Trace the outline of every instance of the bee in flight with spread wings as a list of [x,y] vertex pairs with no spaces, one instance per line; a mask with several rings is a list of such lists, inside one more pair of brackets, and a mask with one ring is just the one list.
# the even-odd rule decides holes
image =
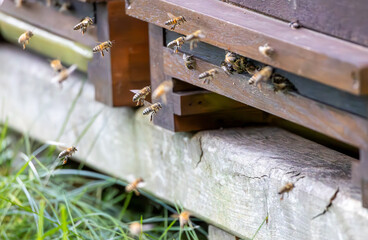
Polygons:
[[179,16],[177,17],[170,13],[167,13],[170,18],[170,20],[166,21],[165,24],[167,26],[174,25],[171,28],[171,30],[174,30],[177,25],[180,25],[187,21],[186,20],[183,16]]

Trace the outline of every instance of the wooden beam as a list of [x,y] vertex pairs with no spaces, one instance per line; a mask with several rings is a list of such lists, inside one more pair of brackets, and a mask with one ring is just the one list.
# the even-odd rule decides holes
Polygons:
[[[257,87],[248,85],[249,76],[241,75],[228,76],[216,66],[196,58],[197,68],[194,70],[187,70],[183,64],[182,54],[173,54],[170,49],[164,48],[164,68],[166,74],[211,91],[228,97],[248,105],[262,110],[317,131],[342,141],[358,147],[363,147],[367,146],[368,140],[368,123],[366,119],[356,116],[292,93],[285,94],[281,93],[276,93],[265,84],[261,92]],[[220,73],[208,84],[204,84],[197,78],[200,73],[213,68],[218,68]]]
[[[287,23],[244,9],[233,6],[219,1],[207,0],[189,0],[185,1],[179,0],[136,0],[131,3],[131,8],[125,12],[130,15],[165,28],[170,28],[163,23],[169,19],[166,13],[170,12],[177,16],[185,16],[187,22],[177,27],[175,31],[186,35],[200,28],[206,36],[203,41],[270,65],[354,94],[368,94],[368,77],[366,69],[368,65],[368,49],[360,46],[324,35],[307,29],[293,30],[289,28]],[[264,57],[257,48],[266,44],[272,46],[275,50],[275,54],[271,57]]]

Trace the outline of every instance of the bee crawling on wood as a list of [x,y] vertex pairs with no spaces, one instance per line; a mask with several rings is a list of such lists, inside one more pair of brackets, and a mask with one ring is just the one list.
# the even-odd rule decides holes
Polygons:
[[196,64],[195,60],[192,55],[189,55],[183,54],[183,58],[186,68],[190,70],[195,69]]
[[181,37],[180,37],[168,43],[167,47],[169,48],[173,48],[175,53],[178,53],[178,48],[179,50],[184,43],[185,37],[183,36]]
[[205,83],[209,83],[213,78],[217,73],[218,75],[218,70],[214,68],[214,69],[209,70],[200,74],[198,78],[200,79],[204,79],[203,80],[204,85]]
[[258,46],[260,47],[258,48],[260,53],[264,56],[266,57],[270,57],[274,54],[275,50],[266,43],[266,44],[262,46]]
[[285,77],[279,74],[275,73],[271,75],[271,81],[275,92],[280,91],[286,92],[289,91],[297,91],[297,90],[293,84]]
[[237,58],[237,54],[229,51],[227,51],[225,55],[225,57],[224,62],[229,64],[233,64],[235,62]]
[[138,178],[134,180],[126,186],[125,191],[129,193],[132,192],[134,192],[136,195],[137,196],[141,195],[140,194],[138,190],[138,188],[143,186],[144,180],[142,178]]
[[174,25],[171,28],[171,30],[174,30],[177,25],[180,25],[187,21],[186,20],[185,17],[181,16],[179,16],[177,17],[170,13],[167,13],[168,15],[171,19],[165,22],[166,27],[167,26]]
[[104,49],[107,53],[109,50],[109,48],[111,48],[113,44],[112,41],[108,40],[108,41],[103,42],[93,48],[93,53],[95,53],[100,52],[102,57],[104,57],[104,51],[103,53]]
[[189,35],[185,37],[185,42],[189,42],[190,44],[190,50],[193,50],[194,47],[197,47],[197,45],[200,40],[200,39],[205,38],[205,36],[202,32],[201,30],[198,30]]
[[179,219],[180,227],[183,228],[184,228],[185,225],[190,223],[190,216],[191,216],[190,212],[186,211],[183,211],[179,214],[174,214],[170,217],[177,218]]
[[162,104],[160,102],[156,102],[158,103],[155,103],[149,106],[143,110],[143,115],[147,115],[151,113],[150,120],[152,123],[153,117],[154,115],[158,113],[161,108],[162,110]]
[[87,16],[83,20],[73,27],[73,30],[78,30],[80,29],[83,35],[84,35],[84,34],[87,30],[88,26],[94,25],[93,24],[93,19]]
[[62,161],[63,159],[63,165],[67,163],[67,161],[77,150],[77,148],[73,146],[71,147],[70,147],[63,151],[58,155],[58,159],[59,157]]
[[60,60],[58,59],[53,59],[55,60],[51,60],[50,63],[51,68],[56,72],[60,72],[64,69],[66,68],[62,65]]
[[272,67],[268,66],[265,67],[261,69],[261,70],[257,72],[250,78],[248,83],[250,84],[254,84],[258,86],[261,81],[267,81],[271,76],[273,71]]
[[145,99],[151,91],[151,87],[150,86],[146,86],[140,90],[131,90],[136,94],[133,97],[133,102],[137,102],[137,105],[135,106],[140,106],[144,105],[144,101]]
[[29,41],[33,35],[34,35],[32,31],[27,31],[23,33],[23,35],[22,33],[18,39],[18,43],[23,45],[23,51],[26,47],[26,46],[29,42]]
[[296,20],[291,22],[290,21],[289,26],[290,28],[295,30],[301,28],[302,26],[299,21],[300,20]]
[[61,88],[62,86],[62,84],[70,75],[72,73],[76,70],[77,66],[78,65],[73,65],[68,68],[63,68],[59,73],[59,74],[52,79],[51,82],[56,83],[58,83]]
[[281,195],[280,201],[281,199],[282,201],[285,193],[289,193],[295,186],[294,183],[288,182],[290,183],[285,184],[279,191],[278,194]]
[[157,98],[161,97],[164,104],[168,103],[167,102],[166,94],[173,88],[173,82],[170,80],[168,80],[163,82],[153,91],[152,96],[153,99],[159,99]]

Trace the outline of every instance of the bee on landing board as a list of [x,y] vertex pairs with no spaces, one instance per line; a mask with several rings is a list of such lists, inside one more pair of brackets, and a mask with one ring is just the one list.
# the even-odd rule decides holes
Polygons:
[[290,182],[286,184],[279,190],[278,194],[281,195],[280,201],[281,199],[282,201],[285,193],[288,193],[296,186],[292,183]]
[[190,44],[190,50],[193,50],[194,47],[197,47],[197,45],[200,40],[200,39],[205,38],[205,36],[202,32],[201,30],[198,30],[189,35],[184,38],[185,42],[189,42]]
[[29,41],[33,35],[34,35],[32,31],[27,31],[23,33],[23,35],[22,33],[18,39],[18,43],[22,45],[23,45],[23,51],[26,47],[26,46],[29,42]]
[[129,193],[132,192],[133,192],[137,195],[135,196],[139,196],[140,194],[138,190],[139,187],[142,187],[142,183],[145,181],[141,178],[137,178],[126,186],[125,191]]
[[62,86],[62,84],[70,75],[72,73],[76,70],[77,66],[78,65],[73,65],[68,68],[64,68],[60,71],[58,75],[54,77],[51,81],[53,83],[58,83],[61,88]]
[[65,69],[63,65],[62,65],[60,60],[56,59],[52,60],[51,59],[50,64],[51,68],[56,72],[60,72],[64,69]]
[[191,55],[189,55],[183,54],[183,57],[184,63],[186,67],[186,68],[190,70],[195,69],[196,65],[196,63],[194,57]]
[[63,159],[63,165],[67,163],[67,161],[77,150],[77,148],[73,146],[71,147],[70,147],[63,151],[58,155],[58,159],[59,157],[62,161]]
[[170,13],[167,13],[170,19],[171,20],[166,21],[165,24],[167,26],[174,25],[171,28],[171,30],[174,30],[177,25],[180,25],[187,21],[186,20],[183,16],[179,16],[177,17]]
[[168,80],[163,82],[153,91],[152,96],[153,99],[157,99],[161,97],[164,104],[168,103],[167,102],[166,95],[173,87],[173,82],[170,80]]
[[113,44],[112,41],[108,40],[109,41],[106,41],[102,43],[101,43],[93,48],[93,53],[95,53],[100,52],[102,57],[104,57],[104,51],[103,53],[104,49],[107,53],[109,50],[109,48],[111,48]]
[[168,43],[167,47],[169,48],[173,48],[175,53],[178,53],[178,48],[179,50],[184,43],[185,37],[181,36],[183,37],[180,37]]
[[73,27],[73,30],[78,30],[80,29],[83,35],[84,35],[84,34],[87,30],[88,26],[94,25],[93,24],[93,19],[87,16],[88,17],[86,17],[79,23]]
[[190,216],[191,216],[190,212],[186,211],[183,211],[179,214],[174,214],[170,217],[177,218],[179,219],[180,227],[183,228],[186,224],[190,223]]
[[161,108],[162,110],[162,104],[160,102],[156,102],[158,103],[155,103],[151,105],[143,110],[143,115],[147,115],[151,113],[150,120],[152,123],[153,117],[154,115],[158,113]]
[[289,23],[289,27],[294,30],[301,28],[302,26],[299,21],[300,20],[296,20],[294,21],[293,21]]
[[267,81],[271,76],[273,71],[272,67],[268,66],[265,67],[261,69],[261,70],[257,72],[252,76],[248,82],[250,84],[254,84],[258,86],[261,81]]
[[275,50],[266,43],[265,45],[261,46],[260,45],[258,49],[261,54],[266,57],[270,57],[274,54]]
[[203,79],[203,84],[208,83],[209,83],[211,79],[212,80],[215,75],[218,74],[218,70],[216,69],[213,69],[209,70],[200,74],[198,77],[199,79]]
[[135,94],[133,97],[133,102],[137,102],[137,105],[135,106],[140,106],[144,105],[144,101],[145,99],[151,91],[151,87],[150,86],[146,86],[140,90],[131,90],[136,93]]
[[233,64],[236,60],[237,59],[237,55],[235,53],[228,51],[227,50],[225,57],[224,62],[228,64]]
[[297,91],[297,90],[293,84],[285,77],[279,74],[275,73],[271,75],[271,81],[275,92],[281,91],[284,92],[293,91]]

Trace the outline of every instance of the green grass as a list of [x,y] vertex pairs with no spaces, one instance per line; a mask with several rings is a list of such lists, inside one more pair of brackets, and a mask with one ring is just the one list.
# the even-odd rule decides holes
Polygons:
[[[200,227],[187,227],[181,230],[176,219],[170,218],[169,214],[176,212],[174,208],[142,191],[142,196],[138,197],[130,193],[125,193],[124,188],[126,183],[118,179],[86,169],[78,169],[78,164],[71,162],[66,166],[55,167],[55,161],[58,152],[34,141],[26,135],[23,136],[9,131],[6,123],[0,127],[0,239],[117,239],[186,239],[206,239],[206,232]],[[129,224],[136,221],[140,222],[144,225],[150,225],[154,227],[146,231],[142,232],[140,236],[132,236],[129,231]]]

